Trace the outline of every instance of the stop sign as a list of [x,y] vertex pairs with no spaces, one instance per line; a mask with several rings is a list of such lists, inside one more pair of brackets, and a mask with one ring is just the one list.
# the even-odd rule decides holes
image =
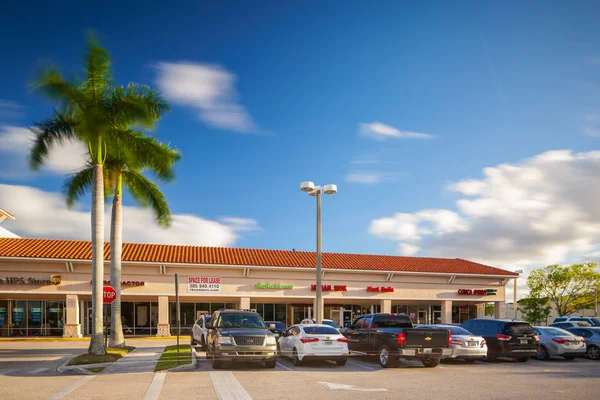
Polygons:
[[116,293],[115,289],[111,286],[104,286],[103,289],[103,303],[107,304],[111,304],[116,298]]

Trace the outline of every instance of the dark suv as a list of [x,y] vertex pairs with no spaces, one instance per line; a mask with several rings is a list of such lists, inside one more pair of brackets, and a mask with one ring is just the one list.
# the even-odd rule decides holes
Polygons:
[[498,357],[509,357],[521,362],[526,362],[532,357],[536,356],[539,345],[539,339],[532,327],[527,322],[510,320],[488,319],[473,319],[462,324],[461,326],[475,335],[482,336],[486,341],[488,349],[487,360],[491,361]]
[[264,362],[267,368],[275,368],[277,356],[276,339],[259,314],[249,310],[220,310],[214,312],[210,321],[207,325],[206,356],[212,360],[213,369],[221,368],[224,362]]

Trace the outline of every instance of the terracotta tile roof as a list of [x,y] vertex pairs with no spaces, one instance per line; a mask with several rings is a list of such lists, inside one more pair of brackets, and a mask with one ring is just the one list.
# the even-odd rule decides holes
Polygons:
[[[200,264],[214,264],[252,266],[300,267],[315,267],[315,252],[234,248],[225,248],[156,244],[143,244],[125,243],[123,246],[122,261],[130,261],[175,264],[179,263]],[[323,267],[331,269],[418,272],[469,274],[516,276],[516,273],[461,259],[392,256],[386,255],[323,253]],[[0,238],[0,257],[35,258],[51,258],[73,260],[91,260],[91,243],[86,241],[16,238]],[[110,258],[109,244],[105,243],[104,250],[105,260]]]

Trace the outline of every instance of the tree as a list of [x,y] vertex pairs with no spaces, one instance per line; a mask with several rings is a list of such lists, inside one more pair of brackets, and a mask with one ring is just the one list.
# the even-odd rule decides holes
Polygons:
[[594,287],[599,285],[600,281],[600,274],[595,271],[596,264],[591,262],[583,264],[575,264],[570,266],[550,265],[543,269],[538,269],[533,271],[528,278],[528,285],[531,290],[531,296],[539,298],[547,298],[556,309],[559,316],[570,315],[578,310],[589,306],[590,293],[592,293]]
[[55,103],[56,107],[53,115],[42,122],[34,125],[31,129],[36,136],[30,153],[30,166],[37,170],[44,162],[53,146],[68,141],[80,141],[87,145],[92,169],[91,241],[92,249],[92,335],[88,352],[97,355],[105,354],[103,339],[103,311],[102,306],[104,242],[104,189],[103,166],[108,150],[108,145],[119,140],[124,148],[128,148],[132,141],[131,132],[121,127],[138,126],[152,128],[161,115],[169,109],[167,103],[154,91],[145,86],[137,84],[130,84],[125,87],[116,87],[112,85],[110,56],[106,50],[99,45],[91,33],[87,41],[87,53],[84,59],[84,79],[73,78],[65,80],[56,67],[50,66],[39,75],[31,84],[31,89],[46,96]]
[[495,314],[495,304],[493,303],[485,303],[485,305],[484,312],[485,316],[494,316]]
[[[122,206],[123,184],[128,189],[134,199],[141,205],[152,209],[158,224],[163,227],[168,227],[171,223],[171,214],[164,195],[154,183],[143,175],[143,170],[147,169],[153,172],[156,177],[165,182],[171,181],[174,177],[172,166],[180,157],[180,153],[166,145],[158,142],[155,138],[144,137],[142,133],[132,134],[138,137],[137,142],[130,144],[130,148],[123,148],[118,146],[110,151],[104,163],[105,195],[113,195],[113,202],[111,214],[110,241],[111,269],[110,267],[111,284],[116,290],[116,299],[111,305],[111,326],[109,347],[124,347],[125,343],[122,326],[121,315],[121,265],[122,243]],[[72,207],[77,199],[92,187],[93,165],[87,167],[71,176],[66,182],[64,186],[68,206]]]
[[518,301],[519,308],[525,320],[531,324],[538,325],[546,321],[549,316],[551,312],[552,307],[548,298],[547,297],[539,298],[534,296],[530,293],[528,296]]

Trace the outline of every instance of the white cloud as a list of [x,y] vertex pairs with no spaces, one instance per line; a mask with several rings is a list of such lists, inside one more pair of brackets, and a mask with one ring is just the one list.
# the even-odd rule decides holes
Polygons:
[[170,101],[194,108],[198,111],[199,118],[207,124],[214,127],[247,133],[260,133],[257,128],[246,108],[238,103],[238,94],[235,88],[236,76],[221,66],[186,62],[174,63],[161,62],[157,64],[159,74],[156,81],[161,91]]
[[588,136],[595,137],[600,137],[600,128],[597,128],[588,127],[584,128],[584,134]]
[[[10,158],[10,164],[2,166],[7,172],[3,173],[1,177],[10,178],[8,177],[21,178],[29,173],[28,158],[34,135],[29,129],[23,127],[13,126],[0,126],[0,154],[7,159]],[[83,144],[76,142],[66,142],[61,145],[52,147],[49,152],[49,156],[43,165],[42,170],[47,172],[59,174],[65,174],[72,173],[79,170],[85,166],[88,154]]]
[[390,138],[409,139],[431,139],[436,137],[434,135],[400,130],[391,126],[378,122],[374,122],[370,123],[360,123],[358,132],[361,137],[379,140],[385,140]]
[[[0,197],[3,207],[15,215],[15,221],[4,221],[4,225],[13,232],[23,237],[36,237],[66,239],[90,240],[90,212],[79,209],[70,210],[66,207],[64,198],[60,193],[49,192],[26,186],[0,184]],[[157,226],[152,213],[148,210],[135,207],[125,206],[123,214],[123,238],[125,242],[219,246],[232,246],[239,237],[239,233],[260,229],[257,222],[250,219],[231,217],[224,223],[205,219],[191,214],[174,214],[172,226],[168,229],[163,229]],[[107,205],[105,216],[105,240],[109,241],[110,215],[110,207]]]
[[379,183],[385,181],[390,181],[394,180],[398,177],[405,174],[397,173],[375,172],[369,172],[361,171],[363,172],[357,171],[359,172],[349,172],[345,177],[346,182],[365,184],[374,184]]
[[372,235],[398,241],[398,251],[408,255],[418,246],[422,255],[465,258],[509,269],[526,269],[525,277],[532,268],[544,267],[549,264],[579,262],[595,258],[600,251],[600,151],[576,153],[567,150],[546,152],[514,164],[504,164],[484,169],[482,178],[478,180],[465,180],[450,184],[448,188],[468,197],[457,199],[456,210],[424,210],[413,213],[398,213],[392,216],[373,220],[369,229]]

